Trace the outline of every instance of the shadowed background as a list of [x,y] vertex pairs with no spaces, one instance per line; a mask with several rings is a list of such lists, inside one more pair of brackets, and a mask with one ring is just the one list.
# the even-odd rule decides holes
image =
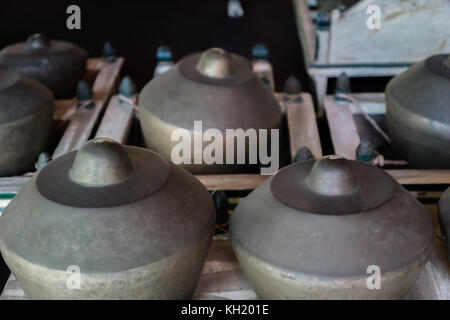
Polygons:
[[[300,78],[306,90],[309,90],[307,77],[303,67],[302,54],[297,32],[293,6],[290,0],[243,0],[242,4],[245,14],[243,18],[232,19],[227,16],[227,0],[195,0],[191,1],[171,0],[167,1],[157,0],[96,1],[56,0],[45,1],[4,0],[0,2],[0,30],[3,30],[0,39],[0,48],[15,42],[24,41],[32,33],[42,33],[52,39],[62,39],[74,42],[88,50],[90,56],[101,56],[103,42],[107,40],[112,42],[118,55],[126,57],[123,74],[130,75],[140,88],[150,79],[156,64],[155,54],[158,46],[164,44],[169,45],[172,49],[175,61],[187,54],[216,46],[238,53],[250,58],[251,48],[255,43],[262,42],[266,43],[270,51],[270,59],[274,66],[277,90],[281,90],[285,79],[292,74]],[[67,30],[66,25],[66,8],[73,3],[81,7],[81,30]]]

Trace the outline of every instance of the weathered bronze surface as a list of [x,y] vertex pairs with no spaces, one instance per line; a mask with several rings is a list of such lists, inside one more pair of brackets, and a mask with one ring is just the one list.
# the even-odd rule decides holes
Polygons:
[[57,40],[49,40],[44,36],[40,34],[35,34],[30,36],[26,42],[17,43],[6,47],[0,51],[0,68],[5,68],[14,70],[24,75],[32,78],[40,82],[49,88],[53,93],[56,99],[71,98],[75,96],[76,86],[78,82],[82,79],[85,73],[88,54],[85,50],[71,43]]
[[28,170],[32,170],[35,162],[37,161],[39,154],[45,148],[50,129],[53,110],[53,97],[51,92],[41,84],[34,80],[23,76],[13,71],[4,70],[0,70],[0,176],[10,176],[24,173]]
[[386,98],[388,129],[394,146],[414,168],[450,168],[450,110],[449,106],[450,96],[450,55],[437,55],[419,63],[392,79],[386,88]]
[[[140,113],[141,125],[146,144],[149,148],[158,152],[167,159],[171,159],[171,151],[178,141],[171,141],[171,136],[174,129],[181,128],[187,129],[194,137],[194,121],[202,121],[203,131],[212,128],[220,130],[226,140],[226,129],[277,129],[281,128],[282,116],[279,105],[273,94],[256,76],[251,70],[249,61],[241,56],[227,52],[218,48],[212,48],[201,54],[192,54],[183,59],[166,73],[155,78],[144,87],[140,95]],[[193,173],[218,173],[246,171],[251,170],[251,166],[239,165],[204,164],[182,165]],[[204,149],[210,142],[203,142]],[[192,152],[192,163],[194,163],[194,152]],[[248,157],[248,146],[246,146],[246,154]],[[226,151],[224,147],[224,164]]]
[[442,234],[443,238],[444,238],[446,247],[448,260],[450,261],[450,188],[448,188],[444,193],[441,198],[439,204],[439,221]]
[[[86,143],[79,151],[59,157],[38,173],[11,202],[0,217],[0,249],[6,262],[23,287],[28,297],[34,299],[182,299],[191,298],[207,254],[214,229],[215,221],[214,207],[210,195],[200,182],[185,170],[170,164],[156,153],[145,149],[121,145],[108,139],[97,138]],[[66,272],[70,266],[76,266],[81,273],[80,290],[69,289],[67,284],[73,274]],[[94,205],[90,192],[94,194],[97,201]]]
[[[262,299],[392,299],[402,297],[415,282],[426,262],[433,247],[434,229],[431,217],[415,198],[382,170],[366,164],[334,157],[329,157],[318,160],[308,160],[285,167],[255,190],[246,198],[240,202],[232,217],[230,232],[233,247],[245,273],[252,282],[256,292]],[[381,269],[381,289],[368,289],[367,282],[374,272],[368,273],[368,267],[375,265]],[[347,208],[342,199],[349,199]]]

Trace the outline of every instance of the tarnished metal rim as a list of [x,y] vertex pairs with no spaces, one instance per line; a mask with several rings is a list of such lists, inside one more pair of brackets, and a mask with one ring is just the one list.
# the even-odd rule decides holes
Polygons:
[[43,55],[64,54],[77,51],[80,55],[87,56],[88,54],[86,50],[82,48],[77,45],[70,42],[59,40],[50,40],[49,42],[50,44],[48,48],[43,50],[31,50],[27,49],[27,42],[21,42],[9,45],[4,48],[0,51],[0,57],[9,58],[16,57],[20,58],[27,57],[35,57],[37,58]]
[[[237,242],[231,240],[233,248],[236,246],[254,259],[259,260],[265,264],[273,268],[289,274],[295,274],[300,277],[304,277],[313,279],[317,279],[319,277],[318,281],[334,281],[338,279],[346,280],[351,281],[357,280],[362,278],[366,278],[371,275],[367,273],[356,274],[351,276],[345,275],[339,275],[312,273],[308,273],[300,270],[296,270],[278,266],[264,259],[250,251],[246,248],[241,245]],[[419,262],[419,263],[423,263],[428,261],[434,246],[434,239],[429,246],[419,255],[414,259],[405,263],[401,266],[396,268],[382,269],[381,272],[382,276],[386,276],[387,273],[395,273],[408,268],[409,266]]]
[[[187,243],[178,247],[173,252],[167,251],[165,256],[154,259],[154,257],[142,264],[137,264],[122,268],[117,269],[111,264],[106,264],[102,265],[103,269],[93,270],[82,266],[84,271],[85,272],[91,275],[101,275],[106,273],[127,272],[133,271],[137,269],[144,268],[154,264],[163,263],[175,255],[187,250],[191,250],[200,243],[206,241],[208,242],[208,249],[211,243],[213,234],[215,229],[215,224],[207,222],[200,230],[197,236]],[[59,268],[51,267],[45,264],[26,257],[12,249],[3,242],[0,236],[0,252],[4,255],[13,256],[12,260],[16,262],[19,260],[22,264],[25,263],[47,269],[49,272],[67,272],[67,268]],[[8,257],[4,256],[5,260]],[[9,262],[9,258],[7,262]]]
[[450,79],[450,66],[445,63],[446,60],[450,55],[446,54],[441,54],[443,55],[437,55],[429,57],[425,62],[425,66],[431,71],[442,76]]
[[[416,127],[415,129],[423,133],[425,128],[429,131],[436,135],[440,135],[446,132],[446,129],[450,127],[450,123],[442,121],[442,116],[436,115],[436,117],[432,118],[422,113],[412,111],[407,107],[399,102],[397,98],[393,94],[389,94],[384,101],[389,105],[386,111],[387,118],[389,119],[391,113],[393,108],[399,109],[398,113],[403,113],[403,119],[409,118],[414,119],[407,122],[410,123],[414,123]],[[430,122],[432,122],[434,126],[430,126]],[[419,143],[421,141],[415,141],[415,143]],[[389,103],[390,100],[393,103]],[[418,124],[422,124],[419,127]],[[388,125],[390,121],[388,120]]]
[[85,186],[72,181],[69,175],[69,171],[75,158],[76,152],[72,152],[56,159],[50,163],[40,171],[36,180],[36,186],[41,195],[51,201],[71,207],[97,208],[104,207],[113,207],[128,204],[142,199],[149,196],[163,186],[169,176],[170,166],[166,160],[156,153],[146,149],[128,146],[124,146],[134,166],[134,170],[128,178],[120,183],[97,187],[93,186]]
[[50,90],[38,81],[26,76],[20,75],[20,73],[9,69],[0,69],[0,77],[3,82],[3,86],[0,89],[0,125],[11,123],[11,122],[20,120],[28,116],[34,115],[51,106],[53,109],[53,95]]

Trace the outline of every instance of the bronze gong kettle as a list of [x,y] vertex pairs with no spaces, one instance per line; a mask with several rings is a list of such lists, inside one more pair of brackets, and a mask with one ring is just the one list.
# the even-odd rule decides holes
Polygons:
[[385,94],[387,113],[386,113],[389,132],[394,146],[414,168],[450,168],[450,54],[443,54],[430,57],[416,64],[403,73],[393,78],[386,87]]
[[10,176],[24,173],[29,170],[33,169],[34,164],[37,160],[39,155],[45,149],[50,130],[53,112],[53,95],[45,86],[30,78],[23,76],[16,72],[2,69],[0,69],[0,176]]
[[[423,269],[433,247],[434,235],[434,225],[430,215],[414,197],[383,170],[363,163],[331,156],[316,160],[309,160],[293,164],[282,169],[252,192],[249,196],[241,201],[233,214],[230,229],[231,242],[238,259],[246,275],[250,279],[257,294],[264,299],[394,299],[403,297],[415,282]],[[378,274],[379,289],[376,278]]]
[[26,41],[10,45],[4,48],[0,52],[0,68],[5,68],[16,71],[24,75],[32,78],[40,82],[49,88],[53,93],[56,99],[74,98],[77,84],[82,79],[86,71],[86,64],[88,53],[83,49],[69,42],[57,40],[48,40],[43,34],[33,34]]
[[[122,145],[106,138],[97,138],[86,143],[81,149],[62,156],[52,161],[35,175],[9,204],[0,217],[0,250],[5,261],[22,286],[28,298],[35,299],[188,299],[192,296],[210,245],[215,225],[214,207],[209,193],[201,183],[185,170],[169,163],[156,153],[146,149]],[[79,275],[79,281],[73,280],[71,271]]]
[[[147,147],[160,153],[167,159],[171,160],[171,153],[174,147],[179,142],[172,141],[172,133],[177,129],[185,129],[194,137],[200,133],[195,131],[194,121],[202,121],[202,130],[213,129],[219,130],[223,135],[223,141],[236,138],[226,132],[227,129],[267,129],[269,135],[267,144],[270,145],[270,130],[281,128],[282,116],[278,102],[267,87],[251,70],[250,62],[245,58],[239,55],[231,53],[219,48],[213,48],[201,53],[195,53],[184,58],[167,72],[154,78],[141,91],[139,100],[141,125],[143,134]],[[252,170],[258,167],[260,163],[252,165],[238,165],[236,159],[236,151],[233,164],[227,163],[226,158],[226,148],[224,144],[222,164],[217,163],[209,164],[203,162],[195,163],[195,150],[193,146],[189,163],[180,163],[184,167],[195,174],[226,173]],[[249,158],[249,148],[248,143],[245,147],[245,157]],[[202,149],[210,143],[203,141]]]

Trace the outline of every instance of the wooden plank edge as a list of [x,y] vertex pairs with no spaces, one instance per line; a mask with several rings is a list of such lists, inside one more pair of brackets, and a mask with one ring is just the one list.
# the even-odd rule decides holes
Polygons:
[[299,149],[304,146],[308,147],[316,159],[320,158],[323,156],[316,116],[311,95],[308,93],[301,93],[302,101],[299,102],[291,101],[287,102],[285,106],[289,133],[291,156],[291,160],[293,161]]
[[196,178],[209,190],[252,190],[259,186],[263,182],[270,177],[270,175],[250,174],[221,174],[217,175],[196,175]]
[[355,160],[356,156],[356,149],[360,142],[360,138],[353,115],[348,104],[348,103],[337,104],[334,100],[334,96],[326,96],[324,100],[324,105],[328,124],[335,154],[344,157],[348,159]]
[[93,96],[94,101],[100,101],[106,104],[109,100],[112,95],[116,85],[118,84],[118,80],[119,76],[124,60],[125,59],[121,57],[117,57],[114,61],[110,62],[106,61],[103,61],[92,88]]
[[134,117],[134,111],[133,106],[126,103],[121,103],[118,96],[116,95],[111,98],[111,99],[107,107],[98,129],[95,135],[95,137],[109,138],[123,144],[126,143],[133,121]]

